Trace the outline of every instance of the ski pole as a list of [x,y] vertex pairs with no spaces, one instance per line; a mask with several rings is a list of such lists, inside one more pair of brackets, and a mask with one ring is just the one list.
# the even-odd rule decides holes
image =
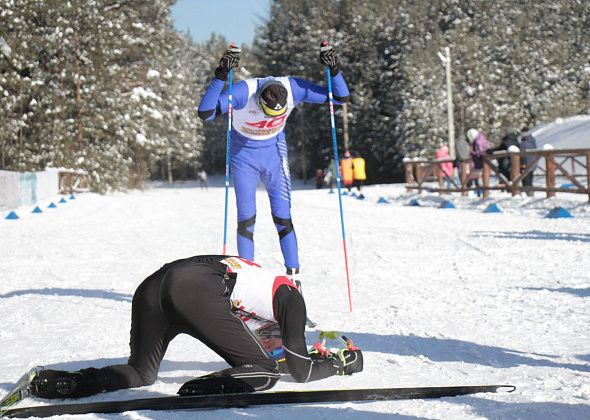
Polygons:
[[226,256],[227,244],[227,226],[228,204],[228,196],[230,180],[230,150],[231,138],[232,116],[233,112],[232,105],[232,97],[233,75],[233,69],[230,69],[228,76],[228,124],[226,142],[226,153],[225,176],[225,194],[224,217],[223,242],[223,250],[222,254]]
[[329,65],[326,70],[328,85],[328,90],[329,104],[331,128],[333,148],[334,159],[336,167],[336,181],[339,203],[341,227],[341,231],[343,247],[345,268],[348,292],[349,307],[349,311],[352,312],[352,306],[349,271],[346,244],[344,220],[341,192],[340,174],[337,142],[333,99],[332,84],[332,80]]

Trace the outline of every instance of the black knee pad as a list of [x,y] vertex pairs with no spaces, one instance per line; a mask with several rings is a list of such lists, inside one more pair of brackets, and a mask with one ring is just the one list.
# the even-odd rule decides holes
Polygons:
[[253,232],[249,231],[247,228],[254,225],[256,220],[256,214],[251,217],[247,219],[240,221],[238,221],[237,232],[239,235],[245,238],[253,241]]
[[279,239],[283,238],[290,233],[293,232],[294,228],[292,221],[293,220],[289,218],[287,219],[278,217],[273,215],[273,222],[278,226],[284,226],[284,229],[278,231]]

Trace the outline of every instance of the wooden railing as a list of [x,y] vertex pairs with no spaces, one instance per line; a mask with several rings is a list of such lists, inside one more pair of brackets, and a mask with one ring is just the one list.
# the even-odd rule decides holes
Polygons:
[[90,180],[87,171],[81,170],[77,170],[61,168],[58,169],[59,191],[62,195],[63,194],[78,192],[86,192],[90,191]]
[[[556,192],[587,194],[590,202],[590,149],[554,149],[550,150],[531,150],[516,152],[498,152],[484,156],[484,164],[482,172],[482,185],[479,189],[483,190],[483,197],[488,198],[490,190],[503,190],[517,196],[523,188],[522,181],[531,171],[544,172],[545,185],[528,187],[532,190],[545,192],[547,198],[555,196]],[[442,159],[404,158],[407,191],[418,190],[419,194],[425,189],[442,193],[458,192],[466,196],[470,190],[476,190],[476,187],[468,187],[469,177],[469,161],[460,161],[460,178],[451,177],[447,178],[451,186],[447,187],[443,186],[445,180],[441,164],[454,161],[450,158]],[[496,164],[496,159],[510,158],[510,179],[503,175]],[[556,187],[556,176],[563,176],[573,184],[571,188]],[[527,158],[527,165],[520,166],[523,156]],[[497,177],[498,183],[492,185],[491,180],[493,176]],[[545,169],[538,166],[541,161],[545,163]],[[586,185],[579,181],[580,177],[585,179]],[[579,167],[581,172],[577,173]]]

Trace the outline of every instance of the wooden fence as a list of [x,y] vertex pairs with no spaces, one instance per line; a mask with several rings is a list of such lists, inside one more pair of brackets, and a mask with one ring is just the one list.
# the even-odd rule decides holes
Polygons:
[[58,171],[59,192],[62,194],[70,194],[76,192],[86,192],[90,191],[90,180],[87,171],[81,170],[77,170],[61,168]]
[[[484,156],[484,165],[481,176],[483,185],[479,189],[483,189],[483,197],[488,198],[490,190],[502,190],[517,196],[523,190],[522,183],[523,178],[533,171],[544,173],[545,185],[528,187],[532,190],[545,192],[547,198],[555,196],[556,192],[587,194],[590,202],[590,149],[553,149],[551,150],[531,150],[515,152],[498,152]],[[468,187],[469,177],[469,161],[460,161],[459,170],[460,178],[450,177],[445,179],[442,167],[442,163],[453,162],[451,158],[442,159],[404,158],[407,191],[418,190],[419,194],[425,189],[432,191],[437,191],[441,194],[456,192],[467,195],[470,190],[476,190],[476,186]],[[503,175],[499,169],[496,160],[503,158],[510,159],[510,179]],[[571,188],[556,187],[556,176],[562,176],[571,182]],[[492,177],[497,178],[497,183],[491,184]],[[526,156],[526,164],[521,167],[521,163]],[[538,165],[544,162],[544,168]],[[580,179],[585,179],[586,186]],[[581,173],[575,173],[580,169]]]

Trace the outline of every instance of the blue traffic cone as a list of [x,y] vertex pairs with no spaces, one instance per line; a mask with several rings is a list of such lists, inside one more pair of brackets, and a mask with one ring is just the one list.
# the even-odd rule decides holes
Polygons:
[[32,211],[32,213],[42,213],[42,209],[41,211],[40,207],[36,206]]
[[19,217],[16,213],[15,211],[11,211],[5,218],[7,220],[15,220],[19,219]]
[[491,203],[491,204],[487,206],[487,207],[484,211],[484,213],[501,213],[502,211],[497,205],[496,203]]
[[59,201],[59,203],[67,203],[67,202],[63,196]]
[[379,204],[389,204],[389,201],[383,197],[380,197],[377,202]]
[[351,192],[350,196],[352,197],[356,197],[356,193],[355,192]]
[[447,209],[451,209],[455,208],[455,206],[451,201],[445,200],[440,206],[440,208]]
[[346,196],[344,195],[348,195],[348,192],[344,190],[344,191],[341,192],[341,195]]
[[75,194],[71,194],[69,197],[70,200],[74,200],[77,198],[73,195]]
[[566,209],[561,207],[557,207],[553,209],[544,217],[547,218],[571,218],[574,216]]
[[57,205],[55,203],[51,202],[47,207],[48,208],[57,208]]
[[418,206],[419,208],[420,204],[419,202],[418,199],[412,199],[409,203],[408,205],[411,206]]
[[357,199],[362,200],[366,199],[365,198],[365,196],[361,193],[359,193],[357,197]]

